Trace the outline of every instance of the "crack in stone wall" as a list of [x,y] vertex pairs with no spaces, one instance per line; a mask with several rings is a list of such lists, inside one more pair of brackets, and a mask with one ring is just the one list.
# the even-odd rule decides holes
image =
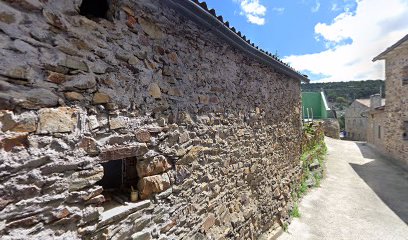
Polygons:
[[[292,186],[299,181],[301,171],[299,160],[301,149],[300,82],[254,61],[205,29],[155,0],[125,1],[110,1],[109,19],[89,19],[78,14],[81,0],[63,1],[15,0],[0,2],[0,129],[0,235],[7,239],[34,238],[135,239],[202,239],[211,238],[254,239],[277,224],[287,221],[291,203],[290,194]],[[136,158],[138,202],[124,204],[113,217],[104,207],[107,200],[99,183],[104,175],[103,163],[128,158]]]

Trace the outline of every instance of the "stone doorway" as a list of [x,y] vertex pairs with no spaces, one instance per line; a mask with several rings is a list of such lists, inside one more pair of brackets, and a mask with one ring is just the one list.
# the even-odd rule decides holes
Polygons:
[[139,178],[137,174],[136,168],[136,164],[137,160],[136,157],[132,157],[128,158],[108,161],[100,164],[104,167],[104,175],[102,179],[95,184],[102,186],[103,190],[102,194],[106,200],[102,204],[105,211],[125,204],[131,201],[131,197],[132,187],[135,191],[137,189],[137,185]]

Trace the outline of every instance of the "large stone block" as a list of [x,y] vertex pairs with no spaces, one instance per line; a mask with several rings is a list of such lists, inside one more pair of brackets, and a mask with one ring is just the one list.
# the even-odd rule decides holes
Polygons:
[[141,156],[147,153],[148,149],[146,144],[144,143],[137,143],[129,146],[113,147],[106,149],[102,150],[100,155],[99,156],[100,161],[108,161],[122,159],[132,157]]
[[140,194],[140,198],[142,199],[146,199],[150,197],[151,195],[155,193],[159,193],[164,191],[170,187],[170,181],[168,175],[165,173],[161,175],[148,176],[140,179],[138,185],[138,189]]
[[38,110],[39,118],[39,122],[38,126],[37,133],[41,134],[54,133],[68,133],[74,130],[77,123],[77,109],[66,107],[61,107],[57,108],[46,108]]
[[14,109],[18,106],[27,109],[37,109],[45,107],[53,107],[58,105],[59,98],[52,90],[40,88],[35,88],[27,87],[19,85],[13,85],[7,82],[0,80],[0,109]]
[[139,177],[151,176],[154,175],[162,173],[166,171],[172,167],[164,156],[157,156],[152,159],[148,160],[138,161],[136,165],[137,172]]

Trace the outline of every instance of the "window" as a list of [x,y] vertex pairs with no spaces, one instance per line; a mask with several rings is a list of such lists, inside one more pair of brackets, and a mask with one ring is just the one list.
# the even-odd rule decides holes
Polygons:
[[83,0],[81,5],[80,8],[80,14],[89,18],[107,18],[107,13],[109,9],[109,5],[107,0]]
[[408,121],[404,121],[403,124],[403,138],[404,140],[408,140]]
[[134,158],[129,158],[109,161],[101,164],[104,169],[104,175],[102,179],[95,184],[102,186],[103,190],[102,195],[104,195],[105,200],[102,204],[105,210],[105,211],[117,206],[123,205],[126,202],[130,202],[130,196],[131,188],[137,186],[138,178],[136,167],[136,158],[132,157]]
[[379,124],[378,129],[378,138],[381,139],[381,127]]
[[408,65],[404,67],[403,66],[402,73],[402,85],[408,85]]

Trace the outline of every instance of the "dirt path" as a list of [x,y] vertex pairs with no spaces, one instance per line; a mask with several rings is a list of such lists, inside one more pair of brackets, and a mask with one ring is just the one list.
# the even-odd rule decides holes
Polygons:
[[314,189],[303,198],[300,204],[301,217],[295,219],[289,227],[287,232],[282,235],[278,240],[328,239],[332,240],[341,239],[348,239],[352,240],[361,239],[371,240],[375,239],[388,240],[395,239],[408,240],[408,173],[378,155],[369,147],[362,143],[337,140],[326,138],[328,149],[326,178],[322,182],[320,188]]

